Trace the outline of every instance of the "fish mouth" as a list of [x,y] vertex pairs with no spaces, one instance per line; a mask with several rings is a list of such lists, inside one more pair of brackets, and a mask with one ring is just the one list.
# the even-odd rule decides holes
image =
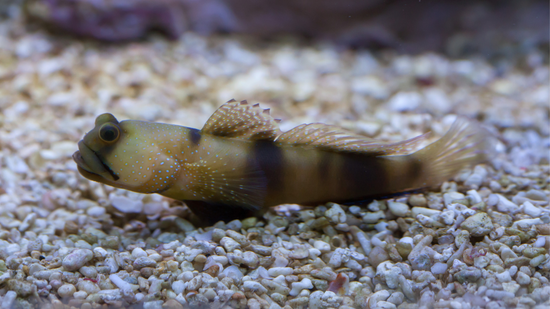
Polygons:
[[79,172],[85,177],[97,181],[98,177],[104,180],[105,176],[103,175],[108,175],[112,180],[117,181],[119,178],[99,157],[92,149],[85,145],[84,141],[81,140],[78,144],[79,151],[77,151],[72,155],[73,159],[77,165]]

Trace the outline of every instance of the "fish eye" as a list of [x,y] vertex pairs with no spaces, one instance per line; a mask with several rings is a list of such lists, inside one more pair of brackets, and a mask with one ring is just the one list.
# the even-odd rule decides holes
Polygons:
[[102,141],[109,143],[111,143],[115,141],[119,138],[119,129],[115,125],[108,123],[103,125],[102,125],[99,131],[99,136]]

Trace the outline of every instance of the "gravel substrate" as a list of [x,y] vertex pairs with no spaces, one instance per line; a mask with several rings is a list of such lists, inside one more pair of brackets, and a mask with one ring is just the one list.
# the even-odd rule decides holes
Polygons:
[[[18,20],[0,22],[0,282],[0,308],[104,308],[109,307],[180,308],[549,308],[550,291],[550,184],[549,70],[546,55],[538,50],[492,64],[481,58],[455,60],[431,53],[414,56],[339,50],[329,46],[306,47],[291,41],[261,45],[235,37],[204,38],[188,33],[175,43],[154,37],[144,42],[121,45],[103,45],[52,37],[42,32],[27,32]],[[217,107],[231,98],[250,100],[271,108],[284,130],[305,122],[333,123],[366,135],[396,141],[432,131],[434,140],[446,131],[458,113],[479,120],[500,139],[491,163],[463,171],[453,180],[425,192],[396,199],[375,201],[363,207],[328,204],[309,209],[287,204],[261,218],[250,218],[197,229],[185,219],[189,212],[182,203],[154,195],[141,195],[90,182],[79,175],[71,158],[78,140],[91,128],[98,113],[111,112],[119,119],[143,119],[200,127]]]

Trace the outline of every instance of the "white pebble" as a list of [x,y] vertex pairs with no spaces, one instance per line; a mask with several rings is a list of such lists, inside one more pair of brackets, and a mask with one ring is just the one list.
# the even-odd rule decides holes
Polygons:
[[512,280],[509,272],[507,271],[505,271],[499,274],[496,274],[496,278],[501,282],[510,282]]
[[366,213],[363,217],[363,221],[366,223],[374,223],[378,222],[379,219],[384,219],[385,217],[385,215],[383,211],[378,211],[376,212],[370,212]]
[[92,259],[94,255],[92,251],[88,249],[76,249],[71,253],[66,256],[65,257],[62,262],[63,267],[68,271],[73,271],[77,270],[83,266]]
[[87,213],[89,216],[96,217],[100,217],[104,215],[105,215],[106,211],[104,207],[98,206],[94,206],[87,209]]
[[520,208],[516,204],[509,200],[505,197],[499,194],[496,194],[498,198],[497,209],[499,211],[505,213],[515,213]]
[[396,202],[388,201],[388,207],[391,213],[398,217],[402,217],[406,216],[409,211],[409,207],[407,204]]
[[527,201],[525,202],[524,202],[522,206],[523,208],[523,212],[528,215],[534,218],[539,217],[542,212],[542,210],[540,207],[534,206],[531,202]]
[[410,111],[415,110],[419,106],[423,99],[417,92],[399,92],[392,97],[391,97],[387,104],[390,110],[397,112]]
[[518,272],[516,279],[516,282],[521,285],[526,285],[530,284],[531,280],[531,278],[526,274],[522,272]]
[[140,201],[135,201],[127,197],[123,196],[118,196],[113,194],[109,196],[109,198],[112,205],[112,206],[121,212],[126,213],[141,213],[143,209],[143,203]]
[[534,244],[534,247],[544,247],[546,243],[546,236],[538,236],[537,239]]
[[542,218],[534,218],[532,219],[525,219],[519,220],[514,222],[512,226],[514,228],[519,228],[517,227],[524,228],[528,228],[535,225],[544,224],[544,222],[540,219]]
[[86,293],[91,294],[98,293],[100,290],[99,286],[95,283],[87,280],[80,280],[77,284],[77,288],[81,291],[85,291]]
[[386,290],[381,290],[376,292],[369,297],[367,301],[368,308],[373,309],[377,308],[377,304],[382,301],[386,301],[389,297],[390,296],[390,292]]
[[439,210],[429,208],[421,207],[413,207],[412,210],[412,217],[415,218],[421,214],[430,217],[433,215],[436,215],[442,212]]
[[284,276],[293,274],[293,268],[289,267],[274,267],[269,269],[268,270],[268,274],[273,277],[276,277],[280,275],[284,275]]
[[464,199],[464,195],[462,193],[456,192],[448,192],[443,195],[444,202],[445,206],[447,206],[454,202],[454,201]]
[[137,247],[132,250],[132,257],[136,258],[141,257],[147,256],[147,254],[142,248],[138,247]]
[[313,245],[315,248],[324,253],[326,252],[330,252],[331,248],[329,244],[325,242],[320,240],[316,240]]
[[232,252],[236,249],[240,249],[240,244],[231,238],[226,236],[220,240],[220,244],[225,248],[227,252]]
[[337,204],[333,204],[332,207],[325,212],[325,216],[329,218],[334,223],[342,223],[346,222],[346,215],[343,209]]
[[299,294],[302,290],[307,289],[309,289],[308,290],[313,288],[313,285],[310,279],[306,278],[305,278],[301,280],[303,281],[298,282],[294,282],[291,284],[292,288],[291,292],[290,290],[290,295],[293,296],[295,296]]
[[474,205],[479,203],[482,202],[482,199],[478,192],[475,190],[469,190],[468,192],[467,190],[467,195],[470,200],[471,205]]
[[113,284],[123,291],[132,291],[132,285],[129,283],[120,278],[119,276],[115,274],[111,274],[109,277],[109,278]]
[[17,296],[17,293],[14,291],[7,291],[5,295],[2,300],[2,309],[10,309],[13,307],[13,303],[15,300]]
[[435,263],[431,268],[432,273],[435,275],[444,274],[448,267],[449,266],[445,263]]
[[59,287],[57,291],[60,297],[61,296],[63,298],[70,297],[74,296],[73,295],[76,291],[76,289],[74,285],[66,283],[67,284],[64,284],[60,287]]
[[247,291],[255,292],[259,294],[265,294],[267,291],[267,289],[257,282],[248,280],[250,281],[244,281],[243,286],[244,290]]
[[94,255],[97,259],[97,257],[104,258],[108,255],[108,252],[104,249],[101,247],[97,247],[93,249]]

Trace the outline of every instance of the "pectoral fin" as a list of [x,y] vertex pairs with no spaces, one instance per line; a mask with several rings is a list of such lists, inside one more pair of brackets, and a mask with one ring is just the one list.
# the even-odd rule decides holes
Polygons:
[[235,166],[228,162],[227,163],[221,158],[217,159],[213,158],[209,160],[202,160],[193,164],[185,163],[185,169],[186,177],[191,178],[192,187],[188,188],[193,192],[194,200],[213,201],[217,203],[225,204],[238,205],[242,208],[256,211],[263,206],[266,192],[266,180],[261,170],[252,166]]

